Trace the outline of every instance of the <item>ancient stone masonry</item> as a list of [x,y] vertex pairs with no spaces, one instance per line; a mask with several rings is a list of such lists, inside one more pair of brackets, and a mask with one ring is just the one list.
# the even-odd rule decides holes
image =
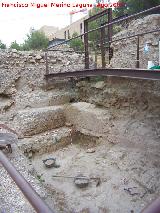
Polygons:
[[[6,50],[0,50],[0,112],[3,113],[7,111],[11,108],[15,110],[18,109],[34,108],[40,106],[51,106],[57,104],[61,104],[69,100],[68,93],[64,91],[60,92],[46,91],[45,92],[46,84],[44,77],[46,72],[45,57],[45,53],[41,51],[28,51]],[[84,68],[84,55],[71,52],[54,51],[48,52],[49,72],[60,72],[69,70],[70,71],[79,70]],[[70,50],[66,45],[65,50]]]
[[[123,40],[112,43],[113,51],[113,57],[111,61],[111,67],[128,68],[135,68],[136,66],[136,61],[137,41],[137,37],[136,37],[125,40]],[[160,36],[160,32],[154,32],[156,33],[147,34],[143,36],[140,36],[140,68],[147,68],[148,62],[149,61],[153,61],[155,65],[158,65],[158,43]],[[113,39],[114,40],[125,37],[140,33],[158,29],[160,25],[160,15],[158,14],[154,14],[152,15],[146,16],[143,18],[136,19],[131,21],[127,29],[121,31],[114,36]],[[148,44],[149,49],[148,53],[144,53],[144,47],[147,42]]]
[[[65,116],[63,110],[63,106],[65,103],[69,103],[72,96],[72,91],[67,91],[64,85],[60,88],[54,88],[46,89],[46,83],[44,76],[46,71],[45,62],[45,56],[44,52],[40,51],[21,52],[14,50],[1,50],[0,53],[0,123],[5,123],[10,127],[17,131],[19,139],[18,144],[19,150],[17,146],[13,147],[12,160],[13,163],[16,167],[27,179],[40,195],[47,202],[50,192],[47,192],[38,180],[41,180],[32,167],[27,167],[30,164],[23,154],[31,157],[35,152],[40,154],[52,151],[63,144],[71,144],[71,129],[66,127],[65,126]],[[19,213],[34,212],[29,204],[20,191],[15,185],[11,179],[0,165],[0,180],[3,187],[1,187],[0,200],[0,211],[10,212],[11,211]],[[55,52],[49,52],[48,56],[50,72],[58,72],[70,70],[74,70],[84,68],[84,55],[71,52],[64,53],[57,51]],[[50,205],[53,209],[53,200]]]
[[[26,89],[32,91],[36,89],[36,88],[40,88],[44,86],[45,63],[44,56],[44,52],[40,51],[21,52],[14,50],[1,50],[0,53],[0,94],[9,95],[17,94],[17,90],[24,90]],[[48,57],[50,72],[60,72],[70,70],[75,70],[79,69],[84,68],[84,55],[71,52],[72,53],[68,52],[64,53],[55,51],[57,52],[49,52]]]

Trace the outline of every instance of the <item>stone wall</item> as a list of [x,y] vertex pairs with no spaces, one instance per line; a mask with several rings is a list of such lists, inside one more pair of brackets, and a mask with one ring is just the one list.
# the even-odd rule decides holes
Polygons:
[[[46,72],[44,52],[40,51],[36,51],[24,52],[13,50],[0,50],[0,96],[3,95],[10,96],[16,94],[18,90],[28,91],[32,91],[39,88],[43,88],[45,83],[44,78],[45,72]],[[50,72],[62,72],[67,70],[72,71],[82,69],[84,68],[84,55],[79,54],[72,52],[68,52],[64,53],[60,51],[57,51],[48,53],[49,69]]]
[[[4,122],[10,125],[13,120],[18,110],[43,107],[61,104],[69,102],[71,98],[71,94],[64,85],[60,90],[60,88],[56,89],[52,80],[50,87],[46,88],[46,82],[44,77],[46,73],[45,54],[43,51],[27,51],[5,50],[0,50],[0,123]],[[84,55],[73,52],[63,52],[61,48],[59,51],[48,51],[49,73],[57,72],[61,72],[79,70],[84,69]],[[71,50],[66,45],[64,50]]]
[[[113,51],[113,57],[111,61],[111,67],[130,68],[135,68],[136,66],[137,43],[137,39],[136,37],[125,40],[123,40],[112,43]],[[153,61],[155,65],[158,65],[158,42],[160,38],[160,32],[156,32],[154,33],[148,34],[141,36],[140,37],[140,68],[147,68],[148,62],[149,61]],[[139,19],[131,21],[127,29],[123,30],[115,35],[112,40],[114,40],[125,37],[144,32],[151,31],[151,30],[158,29],[160,25],[160,15],[158,14],[152,14],[154,15],[149,15]],[[144,52],[144,46],[147,41],[149,47],[149,51],[146,55]]]

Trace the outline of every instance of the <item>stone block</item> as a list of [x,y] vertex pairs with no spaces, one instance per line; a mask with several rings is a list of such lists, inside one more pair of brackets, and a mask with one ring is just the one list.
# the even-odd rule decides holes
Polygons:
[[112,125],[111,118],[111,116],[108,111],[100,108],[95,107],[95,105],[93,104],[88,103],[84,102],[77,102],[79,103],[74,103],[64,108],[65,112],[67,122],[68,122],[72,123],[77,131],[79,131],[84,134],[95,136],[104,136],[110,132],[110,129]]
[[51,106],[53,107],[35,108],[36,109],[23,110],[18,112],[16,117],[15,117],[14,121],[17,131],[22,136],[30,136],[44,132],[48,130],[54,129],[60,127],[62,127],[65,123],[65,119],[63,111],[63,107],[59,106]]

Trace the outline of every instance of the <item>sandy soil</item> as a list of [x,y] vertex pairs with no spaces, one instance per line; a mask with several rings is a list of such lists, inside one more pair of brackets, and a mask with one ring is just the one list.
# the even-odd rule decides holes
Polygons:
[[[91,142],[80,141],[80,143],[72,144],[53,153],[39,156],[36,156],[32,161],[34,167],[46,185],[50,187],[53,191],[61,192],[64,196],[61,197],[61,207],[62,211],[67,213],[72,212],[83,212],[102,213],[106,212],[113,213],[126,213],[133,212],[138,213],[152,200],[156,198],[160,192],[160,159],[159,148],[159,141],[150,137],[149,131],[145,131],[144,125],[141,125],[134,121],[130,126],[134,125],[134,135],[128,126],[127,130],[128,132],[121,137],[119,137],[119,143],[115,144],[100,140]],[[96,181],[92,180],[87,188],[81,189],[75,185],[73,179],[51,177],[54,175],[75,176],[81,174],[91,177],[101,177],[101,184],[96,187]],[[56,157],[57,163],[61,166],[58,168],[54,168],[46,169],[42,161],[49,157]],[[87,152],[92,150],[96,152],[89,153]],[[140,134],[136,136],[136,131]],[[55,195],[53,199],[58,199]],[[138,142],[134,144],[134,140]],[[114,140],[114,135],[111,139]],[[139,129],[135,126],[138,125]]]

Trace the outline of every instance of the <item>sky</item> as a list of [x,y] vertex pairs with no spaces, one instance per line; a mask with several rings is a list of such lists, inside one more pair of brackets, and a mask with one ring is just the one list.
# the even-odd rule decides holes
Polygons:
[[[62,28],[70,24],[70,19],[69,12],[73,10],[75,8],[32,8],[34,7],[26,8],[5,8],[1,6],[0,7],[0,40],[8,46],[9,46],[11,42],[16,40],[19,43],[23,43],[23,42],[26,37],[26,35],[30,30],[32,26],[36,31],[40,28],[45,25],[59,27],[57,28]],[[52,1],[50,0],[18,0],[20,1],[14,0],[0,0],[0,4],[5,3],[27,3],[31,2],[40,3],[47,3],[51,2],[64,3],[71,3],[75,2],[80,3],[94,3],[97,1],[91,0],[63,0],[65,1],[57,0]],[[73,16],[73,21],[75,21],[82,17],[86,15],[87,14],[82,13],[78,13]],[[78,10],[80,9],[75,9]]]

